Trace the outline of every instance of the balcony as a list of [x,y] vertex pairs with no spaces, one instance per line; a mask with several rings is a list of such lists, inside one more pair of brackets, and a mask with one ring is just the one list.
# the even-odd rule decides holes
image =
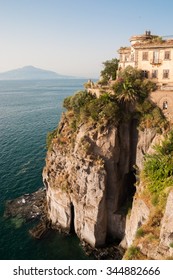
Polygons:
[[162,64],[162,60],[161,59],[153,58],[154,59],[150,60],[150,64],[154,65],[158,65]]

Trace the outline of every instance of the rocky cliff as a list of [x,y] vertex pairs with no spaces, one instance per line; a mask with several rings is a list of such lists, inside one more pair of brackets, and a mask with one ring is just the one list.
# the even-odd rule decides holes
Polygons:
[[[103,246],[109,242],[115,240],[121,241],[121,246],[127,249],[135,248],[134,252],[139,252],[135,256],[126,252],[124,258],[149,258],[156,259],[172,257],[173,237],[172,225],[173,221],[172,211],[173,193],[171,189],[171,185],[158,195],[156,192],[151,194],[148,190],[146,179],[141,176],[144,166],[145,155],[154,153],[154,146],[162,143],[169,129],[164,127],[164,119],[158,109],[150,101],[144,101],[142,90],[142,98],[134,110],[134,105],[127,108],[122,102],[118,103],[118,98],[107,94],[97,98],[85,92],[65,100],[67,111],[62,117],[58,127],[52,134],[49,142],[46,163],[43,172],[43,179],[47,195],[47,206],[48,218],[53,228],[67,232],[75,232],[81,240],[85,241],[93,247]],[[168,174],[172,179],[172,171]],[[156,201],[160,203],[156,208]]]
[[[148,182],[141,178],[136,185],[136,192],[133,198],[133,203],[131,209],[126,217],[125,234],[124,238],[120,245],[128,249],[125,255],[125,259],[172,259],[173,255],[173,211],[172,207],[173,203],[173,194],[172,185],[167,185],[160,195],[161,199],[157,201],[154,201],[155,197],[148,192],[147,183]],[[136,164],[138,165],[140,174],[143,170],[144,160],[144,154],[154,154],[154,147],[157,145],[161,146],[163,141],[166,136],[166,131],[161,134],[157,134],[155,129],[145,129],[144,131],[139,133],[139,137],[137,145],[137,151]],[[131,250],[136,253],[131,255]],[[137,251],[134,250],[136,247]]]
[[126,195],[128,194],[127,185],[128,176],[132,170],[133,162],[133,145],[131,137],[131,130],[128,123],[124,123],[120,127],[110,124],[98,126],[96,124],[82,123],[74,134],[70,127],[70,118],[64,115],[57,131],[57,134],[53,140],[52,146],[47,153],[46,161],[46,165],[43,172],[43,178],[47,191],[48,215],[54,228],[60,228],[68,232],[74,230],[80,239],[84,240],[94,247],[104,245],[107,238],[117,238],[122,239],[124,234],[125,216],[120,213],[121,206],[126,203]]

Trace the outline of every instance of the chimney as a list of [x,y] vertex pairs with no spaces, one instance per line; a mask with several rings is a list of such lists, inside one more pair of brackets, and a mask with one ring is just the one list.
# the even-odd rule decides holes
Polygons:
[[151,35],[151,31],[146,31],[145,34],[146,36],[150,36]]

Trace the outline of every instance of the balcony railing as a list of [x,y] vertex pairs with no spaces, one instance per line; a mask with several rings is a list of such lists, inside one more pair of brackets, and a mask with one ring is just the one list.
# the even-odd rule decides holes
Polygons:
[[160,59],[155,58],[151,60],[150,59],[150,64],[154,65],[158,65],[162,64],[162,60]]

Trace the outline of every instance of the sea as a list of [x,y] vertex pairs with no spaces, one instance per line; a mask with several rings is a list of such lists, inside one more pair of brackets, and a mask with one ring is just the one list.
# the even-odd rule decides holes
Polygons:
[[45,164],[46,148],[46,134],[56,128],[63,111],[63,101],[65,97],[72,95],[76,92],[83,89],[83,84],[87,81],[84,79],[59,79],[61,80],[0,81],[0,260],[75,260],[88,259],[84,252],[76,235],[72,235],[66,236],[54,231],[50,232],[46,237],[40,240],[33,239],[30,235],[28,231],[33,226],[33,222],[24,223],[22,224],[16,219],[5,219],[4,212],[6,201],[37,190],[43,186],[42,179],[42,170]]

